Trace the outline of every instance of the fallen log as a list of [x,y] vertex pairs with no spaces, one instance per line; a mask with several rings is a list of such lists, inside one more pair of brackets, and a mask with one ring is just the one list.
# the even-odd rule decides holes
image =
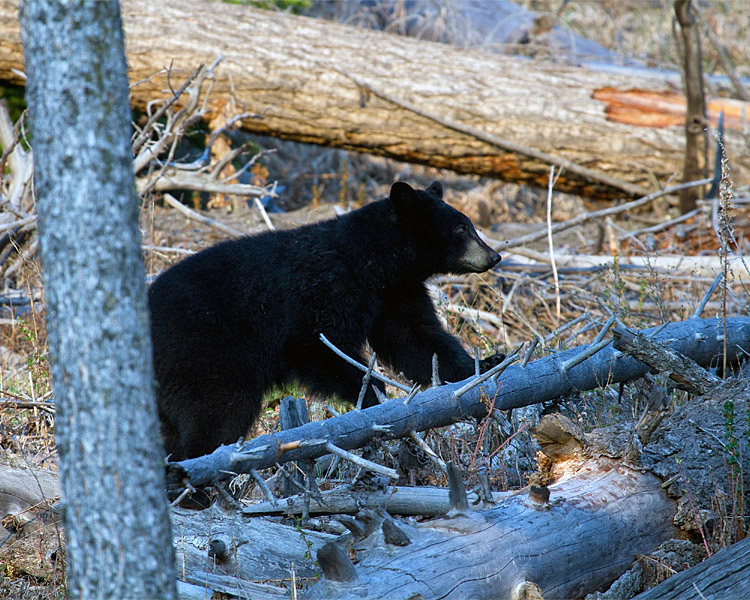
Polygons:
[[635,333],[623,327],[617,327],[613,329],[614,347],[618,350],[625,352],[652,367],[658,372],[667,373],[672,380],[691,392],[705,395],[721,383],[721,379],[710,373],[693,361],[678,353],[672,351],[663,343],[657,342],[640,333]]
[[[206,456],[168,464],[168,480],[172,486],[181,488],[186,477],[193,485],[205,485],[234,473],[244,473],[273,466],[277,463],[318,457],[329,453],[328,443],[347,450],[360,447],[377,436],[387,439],[403,437],[411,432],[444,426],[465,418],[483,418],[487,413],[487,400],[498,410],[507,410],[566,396],[572,393],[639,378],[651,370],[648,366],[609,347],[572,366],[591,347],[582,346],[528,363],[525,367],[518,365],[509,366],[496,381],[490,379],[458,396],[456,394],[467,382],[448,384],[419,393],[407,404],[400,397],[362,411],[352,411],[338,417],[269,435],[261,436],[244,444],[223,446]],[[724,352],[723,323],[720,319],[693,319],[661,326],[652,339],[668,342],[670,347],[704,366],[712,364]],[[733,317],[726,320],[728,360],[734,363],[750,344],[750,317]],[[648,333],[658,328],[643,330]]]
[[[338,489],[322,492],[319,497],[306,499],[303,495],[290,496],[276,502],[263,502],[242,507],[242,514],[246,516],[266,516],[301,515],[306,508],[310,515],[333,514],[354,514],[364,509],[384,508],[392,515],[425,516],[445,515],[450,509],[448,489],[426,486],[415,487],[397,486],[387,486],[380,490],[372,491],[354,491],[350,489]],[[480,509],[482,505],[476,492],[469,492],[467,498],[471,508]],[[512,495],[512,492],[493,492],[492,496],[495,503]],[[309,506],[304,506],[307,501]]]
[[[130,75],[132,103],[141,109],[171,86],[168,81],[182,81],[200,64],[212,64],[220,55],[224,60],[216,69],[207,108],[211,117],[248,113],[241,126],[249,132],[346,149],[539,186],[546,186],[550,164],[565,167],[556,184],[556,190],[607,199],[641,195],[681,174],[684,137],[679,126],[657,127],[615,122],[606,113],[609,101],[594,98],[597,90],[639,90],[671,95],[670,85],[651,79],[597,72],[581,68],[495,55],[234,4],[200,0],[166,0],[157,4],[144,0],[123,1],[123,18]],[[17,21],[18,0],[0,2],[0,79],[21,85],[23,64]],[[727,128],[725,139],[736,186],[747,182],[750,159],[744,151],[741,132]]]
[[[550,465],[533,475],[538,486],[504,500],[494,509],[409,526],[398,524],[411,543],[400,548],[388,544],[378,531],[352,545],[358,556],[354,578],[346,586],[326,580],[313,587],[307,598],[353,599],[364,589],[370,597],[407,598],[517,598],[529,590],[548,600],[579,598],[614,581],[641,552],[634,547],[654,549],[662,540],[687,534],[711,551],[744,535],[743,507],[747,505],[750,474],[732,466],[732,437],[739,448],[748,446],[748,380],[732,378],[714,389],[709,396],[697,398],[675,410],[659,427],[649,443],[642,448],[632,424],[617,424],[584,435],[575,423],[558,414],[544,417],[535,434]],[[638,599],[698,600],[704,598],[746,598],[750,585],[743,571],[750,560],[750,548],[745,541],[721,551],[703,565],[669,579]]]
[[[616,579],[633,561],[636,555],[650,550],[678,533],[671,521],[676,506],[661,490],[659,478],[626,465],[626,460],[603,457],[615,447],[625,454],[631,454],[632,431],[601,432],[599,437],[572,438],[568,432],[576,427],[558,417],[545,421],[542,449],[554,462],[546,479],[553,481],[544,494],[518,493],[500,502],[499,507],[477,513],[455,513],[446,518],[410,525],[400,522],[396,525],[409,542],[405,545],[389,544],[383,526],[351,545],[358,559],[353,576],[344,584],[327,578],[314,586],[305,598],[353,599],[363,597],[398,599],[417,598],[499,598],[542,597],[548,600],[578,598]],[[538,592],[538,596],[521,596],[521,590]],[[317,555],[325,574],[325,555]],[[567,436],[564,447],[555,441]]]
[[[181,578],[193,584],[206,584],[220,591],[227,591],[231,578],[237,578],[238,588],[242,580],[260,583],[269,581],[280,582],[290,577],[291,569],[295,570],[296,576],[304,580],[317,577],[316,567],[308,553],[314,552],[336,537],[330,534],[301,529],[265,519],[248,519],[233,511],[225,511],[214,505],[207,510],[197,511],[174,508],[172,515],[172,528],[177,562],[180,566]],[[225,577],[223,581],[214,576]],[[274,590],[265,590],[270,594]]]

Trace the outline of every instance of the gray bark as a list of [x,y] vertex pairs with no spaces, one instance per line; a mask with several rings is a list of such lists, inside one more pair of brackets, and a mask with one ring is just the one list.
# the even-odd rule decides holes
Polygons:
[[21,22],[28,80],[27,95],[33,140],[38,214],[46,297],[49,356],[57,407],[56,432],[62,492],[65,504],[66,558],[71,598],[175,598],[176,594],[172,539],[164,491],[164,477],[154,394],[144,272],[139,251],[140,241],[129,138],[131,130],[123,36],[117,2],[28,0],[21,6]]
[[[356,581],[344,584],[324,578],[303,597],[310,599],[386,598],[396,600],[415,598],[473,599],[542,597],[548,600],[578,598],[608,584],[628,567],[637,555],[648,551],[677,533],[670,521],[675,507],[659,487],[659,480],[651,474],[625,467],[617,460],[598,458],[577,465],[575,460],[559,466],[559,481],[549,486],[550,502],[537,503],[526,494],[516,494],[489,510],[419,523],[398,522],[398,527],[412,542],[405,547],[388,544],[379,530],[353,546],[357,552]],[[523,596],[517,591],[525,588],[540,589],[540,596]]]

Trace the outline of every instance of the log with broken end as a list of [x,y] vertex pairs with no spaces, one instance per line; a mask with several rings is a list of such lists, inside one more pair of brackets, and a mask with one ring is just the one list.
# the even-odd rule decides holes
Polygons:
[[[602,444],[601,439],[585,440],[576,438],[576,428],[557,417],[545,426],[546,440],[558,440],[542,444],[555,458],[550,472],[556,480],[537,494],[519,493],[503,500],[496,508],[476,513],[451,512],[456,516],[416,524],[398,523],[398,528],[410,542],[404,546],[389,543],[382,528],[375,528],[369,537],[354,544],[357,563],[347,586],[327,578],[314,586],[305,597],[311,599],[325,598],[333,600],[366,597],[404,599],[417,597],[457,599],[470,598],[514,598],[521,590],[538,591],[547,599],[580,597],[612,581],[630,565],[637,554],[648,551],[677,533],[671,522],[676,502],[667,498],[656,476],[627,466],[624,460],[597,455],[600,449],[614,447],[615,443]],[[562,425],[559,435],[552,431]]]

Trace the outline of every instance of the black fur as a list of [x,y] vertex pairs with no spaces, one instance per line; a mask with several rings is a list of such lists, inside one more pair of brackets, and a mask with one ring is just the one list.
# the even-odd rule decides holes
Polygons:
[[[432,354],[438,353],[441,378],[450,382],[465,379],[474,372],[474,361],[440,323],[423,283],[428,277],[441,273],[483,272],[495,265],[501,257],[480,240],[468,218],[442,201],[442,187],[436,182],[425,191],[414,190],[405,183],[395,183],[388,199],[375,202],[342,217],[288,231],[270,232],[216,245],[181,261],[158,277],[149,290],[159,409],[166,450],[176,460],[203,455],[244,435],[260,413],[263,392],[272,385],[296,379],[315,394],[336,395],[349,402],[356,401],[364,374],[338,357],[318,340],[321,332],[346,354],[366,364],[362,351],[367,340],[380,359],[419,383],[430,383]],[[366,407],[378,403],[371,388],[365,400]]]

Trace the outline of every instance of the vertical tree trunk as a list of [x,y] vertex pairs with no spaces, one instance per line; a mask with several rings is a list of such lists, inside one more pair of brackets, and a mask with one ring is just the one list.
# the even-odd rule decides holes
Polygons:
[[[691,5],[691,0],[675,0],[674,7],[677,21],[680,27],[686,103],[685,131],[686,141],[683,174],[683,182],[706,178],[708,139],[705,129],[707,125],[699,29]],[[683,214],[695,209],[697,200],[702,194],[701,188],[691,188],[680,191],[680,209]]]
[[130,119],[122,27],[118,2],[29,0],[21,4],[21,23],[28,81],[27,94],[32,133],[52,379],[58,409],[56,427],[67,541],[68,586],[72,598],[176,598],[174,563],[154,393],[144,274],[141,261],[130,144]]

